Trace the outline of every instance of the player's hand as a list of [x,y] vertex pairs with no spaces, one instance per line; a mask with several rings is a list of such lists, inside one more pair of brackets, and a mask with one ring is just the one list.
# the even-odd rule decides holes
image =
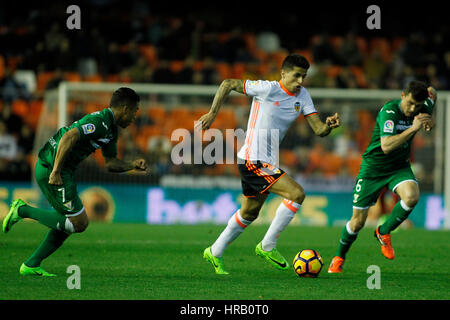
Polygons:
[[433,120],[430,115],[430,119],[424,119],[423,122],[422,126],[424,130],[428,132],[430,131],[434,128],[435,124],[434,120]]
[[200,117],[200,119],[196,121],[195,128],[197,130],[207,130],[210,128],[216,117],[216,116],[217,115],[210,112]]
[[432,130],[434,128],[435,124],[433,120],[434,119],[432,119],[427,121],[423,124],[423,128],[428,132]]
[[437,98],[437,92],[434,88],[430,86],[430,87],[427,88],[428,90],[429,97],[435,102]]
[[340,126],[340,118],[338,113],[335,113],[333,116],[329,117],[326,118],[326,122],[325,122],[327,126],[328,126],[332,129],[336,128]]
[[147,165],[145,159],[136,159],[138,160],[134,160],[133,163],[135,169],[141,171],[147,171],[148,166]]
[[428,131],[430,131],[434,125],[434,123],[430,115],[426,113],[419,113],[419,114],[415,116],[413,121],[412,128],[416,130],[417,131],[423,128]]
[[63,183],[60,173],[55,171],[52,171],[49,177],[49,179],[48,183],[51,185],[62,185]]

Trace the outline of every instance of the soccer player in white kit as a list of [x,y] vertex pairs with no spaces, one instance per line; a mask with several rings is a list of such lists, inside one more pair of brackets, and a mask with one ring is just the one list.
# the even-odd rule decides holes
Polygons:
[[288,261],[276,250],[276,245],[279,235],[286,227],[299,209],[305,198],[305,191],[297,182],[278,167],[279,146],[287,131],[291,125],[300,115],[304,116],[316,135],[323,137],[328,135],[332,129],[341,125],[338,113],[326,119],[325,124],[321,121],[308,92],[302,85],[310,65],[306,58],[298,54],[291,54],[284,59],[281,69],[281,81],[276,81],[227,79],[222,82],[214,98],[210,111],[199,119],[198,129],[206,130],[210,128],[226,98],[232,90],[253,97],[246,135],[245,143],[238,154],[238,165],[241,176],[244,199],[241,208],[230,218],[226,227],[214,243],[204,250],[204,258],[213,265],[217,274],[228,274],[224,267],[222,256],[225,250],[257,217],[270,191],[284,198],[277,210],[275,217],[261,242],[257,245],[255,250],[256,254],[264,258],[275,267],[282,270],[289,269]]

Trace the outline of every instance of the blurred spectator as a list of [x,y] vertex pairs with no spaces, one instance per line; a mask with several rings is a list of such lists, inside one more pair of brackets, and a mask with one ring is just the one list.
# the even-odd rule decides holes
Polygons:
[[171,60],[183,60],[189,55],[191,47],[191,35],[192,27],[188,23],[180,17],[173,16],[168,19],[167,24],[163,33],[163,37],[159,41],[159,47],[160,55],[166,59]]
[[313,144],[314,135],[309,127],[308,123],[305,121],[298,121],[290,128],[286,134],[285,138],[282,142],[280,146],[281,149],[287,149],[292,150],[300,146],[305,147],[311,148]]
[[153,74],[153,82],[157,83],[168,84],[175,83],[175,76],[171,70],[170,68],[169,61],[165,60],[160,60]]
[[382,59],[380,51],[375,49],[370,54],[364,61],[363,70],[367,80],[370,88],[381,88],[383,85],[383,81],[386,77],[387,67],[386,63]]
[[[3,120],[0,120],[0,179],[10,181],[26,181],[31,179],[31,171],[29,166],[25,158],[25,154],[23,154],[19,148],[18,142],[16,137],[7,130],[7,126]],[[18,129],[21,130],[20,126]]]
[[210,57],[206,57],[203,61],[203,65],[202,69],[194,72],[193,79],[193,83],[198,84],[211,85],[220,83],[220,76],[214,66],[214,60]]
[[315,64],[311,66],[305,81],[305,85],[308,87],[325,87],[326,85],[326,81],[327,77],[326,68],[324,65],[319,64]]
[[154,136],[149,139],[148,144],[148,153],[150,164],[152,164],[155,171],[158,175],[161,175],[169,173],[171,166],[170,153],[171,155],[172,145],[170,141],[167,137],[161,136]]
[[419,67],[424,67],[427,62],[425,51],[425,39],[423,33],[412,33],[405,44],[400,50],[400,55],[406,65],[408,65],[414,68]]
[[317,64],[338,64],[338,58],[336,53],[330,43],[327,34],[319,34],[316,43],[314,43],[312,48],[314,61]]
[[159,45],[159,43],[164,33],[164,27],[161,21],[161,18],[157,16],[153,16],[149,17],[150,21],[147,26],[145,34],[145,38],[146,42],[147,42],[154,45]]
[[340,72],[336,79],[336,81],[338,88],[357,88],[358,86],[356,78],[349,67],[343,67]]
[[52,78],[48,81],[46,85],[45,90],[49,90],[54,89],[59,87],[60,82],[64,81],[64,78],[62,70],[59,68],[57,69],[56,69]]
[[[197,13],[160,15],[149,5],[140,3],[128,12],[98,12],[94,10],[85,10],[86,29],[68,33],[63,24],[56,22],[46,10],[39,12],[39,21],[35,27],[26,20],[25,28],[20,27],[20,21],[6,28],[0,22],[0,41],[9,44],[0,48],[0,92],[3,103],[1,118],[7,133],[18,139],[19,151],[14,161],[0,159],[0,173],[2,167],[10,179],[12,171],[25,177],[34,136],[33,129],[24,124],[24,120],[11,112],[13,102],[18,99],[29,99],[34,92],[27,92],[10,70],[32,70],[37,74],[46,71],[55,71],[55,75],[46,85],[46,90],[57,87],[67,71],[78,71],[83,76],[99,73],[120,82],[141,82],[218,85],[223,77],[228,74],[245,79],[263,79],[277,81],[280,76],[277,56],[282,48],[289,48],[290,52],[303,51],[312,64],[305,82],[305,87],[344,88],[357,88],[358,84],[354,66],[362,67],[369,88],[392,89],[402,89],[405,83],[413,79],[420,79],[439,89],[450,89],[450,52],[447,47],[445,30],[429,35],[425,33],[406,34],[407,40],[401,47],[403,39],[392,39],[391,35],[385,35],[391,42],[389,60],[381,49],[373,46],[363,51],[364,41],[369,45],[372,35],[366,35],[360,40],[352,30],[327,30],[334,33],[332,39],[325,33],[317,35],[306,33],[294,38],[286,27],[298,24],[298,17],[292,13],[292,24],[288,17],[281,28],[271,28],[270,23],[252,24],[237,28],[232,19],[224,19],[219,15],[197,16]],[[349,156],[360,159],[358,147],[364,144],[356,133],[363,130],[352,128],[343,128],[343,132],[336,131],[333,139],[317,140],[303,119],[298,121],[286,137],[281,152],[285,151],[287,170],[323,175],[325,169],[319,163],[336,155],[348,161]],[[151,137],[149,141],[149,156],[156,174],[176,173],[217,174],[213,166],[171,166],[167,143],[158,138]],[[248,121],[248,108],[237,108],[237,127],[245,129]],[[124,149],[128,155],[139,152],[133,136],[125,136]],[[147,115],[140,115],[136,122],[135,134],[139,132],[142,126],[156,124]],[[70,117],[76,121],[84,115],[85,101],[79,101]],[[344,165],[338,173],[347,175],[355,172],[356,165],[349,170]],[[114,18],[118,13],[121,18],[119,25]],[[164,105],[166,96],[156,101]],[[180,71],[179,62],[184,60],[184,66]],[[99,22],[96,26],[90,25],[91,21]],[[140,53],[153,44],[151,50]],[[170,97],[171,104],[178,98]],[[236,62],[245,67],[236,68]],[[336,169],[329,167],[328,173]],[[148,45],[141,48],[140,44]]]
[[55,55],[53,62],[53,68],[51,69],[63,69],[67,71],[74,71],[76,68],[76,60],[77,58],[73,52],[72,48],[71,48],[69,40],[65,38],[63,38]]
[[18,142],[19,152],[24,156],[30,154],[33,150],[35,134],[30,126],[24,123],[21,128]]
[[57,52],[58,51],[60,47],[62,42],[66,40],[66,39],[65,35],[61,32],[59,23],[58,22],[54,22],[51,26],[49,31],[47,31],[44,37],[44,41],[46,49],[52,57],[55,57]]
[[415,72],[412,66],[408,65],[406,65],[403,70],[403,72],[401,76],[401,87],[404,88],[410,81],[415,80],[416,74],[415,76]]
[[270,81],[279,81],[281,76],[279,67],[276,65],[275,61],[271,60],[268,62],[267,71],[262,75],[261,79],[264,79]]
[[100,71],[103,75],[107,75],[116,74],[120,72],[122,67],[122,56],[119,50],[119,45],[115,42],[110,42],[108,46],[107,52],[104,55],[102,60],[100,60],[100,68],[99,66]]
[[36,73],[48,71],[50,68],[51,60],[46,50],[44,41],[37,41],[34,47],[25,51],[23,60],[20,66],[21,69],[34,70]]
[[86,57],[84,58],[80,58],[78,61],[77,71],[81,76],[82,77],[86,77],[96,75],[98,74],[98,70],[97,61],[92,57]]
[[175,81],[176,83],[181,84],[192,84],[194,80],[193,78],[194,76],[194,69],[193,71],[194,60],[190,57],[188,57],[184,62],[183,68],[175,75],[176,80]]
[[361,66],[363,61],[361,53],[357,45],[356,40],[356,35],[352,32],[348,32],[342,41],[337,52],[339,59],[341,65],[348,66]]
[[23,121],[21,117],[12,112],[12,106],[10,102],[4,102],[0,117],[0,120],[4,122],[6,125],[6,129],[8,133],[18,136],[20,135],[20,131],[23,124]]
[[18,154],[18,146],[16,138],[7,131],[7,127],[4,121],[0,121],[0,157],[1,159],[5,159],[11,161],[17,158]]
[[254,63],[248,63],[245,71],[242,76],[242,79],[251,80],[258,80],[260,79],[260,75],[258,71],[259,65],[260,64]]
[[271,31],[264,31],[260,33],[259,33],[256,38],[256,43],[258,48],[269,54],[277,52],[281,48],[280,43],[280,37],[275,33]]
[[142,55],[140,54],[138,45],[136,41],[130,41],[123,50],[125,51],[123,52],[122,53],[122,59],[121,63],[124,68],[127,68],[135,64]]
[[348,127],[344,126],[343,126],[339,133],[334,139],[334,152],[341,157],[346,157],[347,155],[352,153],[356,151],[357,153],[358,149],[356,143],[355,143],[353,135],[351,131]]
[[139,82],[143,83],[147,82],[151,82],[153,74],[153,71],[146,59],[143,57],[139,57],[136,63],[129,69],[128,70],[128,74],[131,79],[132,82]]
[[202,56],[210,57],[216,62],[226,62],[226,56],[225,51],[226,53],[225,43],[219,39],[219,33],[204,33],[203,40],[201,44],[202,50]]
[[4,77],[0,80],[1,98],[4,102],[11,103],[15,100],[20,99],[29,100],[32,94],[27,90],[25,85],[19,82],[14,78],[13,74],[10,69],[11,68],[6,67],[4,73]]
[[438,72],[436,65],[432,64],[429,64],[425,70],[424,81],[435,88],[437,90],[444,90],[446,86],[446,83],[445,78],[439,75]]
[[226,41],[225,45],[226,53],[226,61],[230,63],[243,62],[248,62],[252,60],[251,54],[247,51],[246,44],[242,36],[242,30],[238,27],[231,30],[230,38]]

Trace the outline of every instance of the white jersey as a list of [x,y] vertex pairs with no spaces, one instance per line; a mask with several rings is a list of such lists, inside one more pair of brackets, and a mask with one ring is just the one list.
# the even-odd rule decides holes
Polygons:
[[245,143],[238,153],[238,157],[243,160],[265,162],[278,167],[279,157],[279,146],[287,131],[293,122],[302,114],[306,117],[313,114],[317,113],[310,95],[303,86],[298,94],[294,94],[288,91],[280,82],[274,81],[266,81],[260,80],[256,81],[246,80],[244,83],[244,93],[249,96],[253,96],[252,104],[247,127]]

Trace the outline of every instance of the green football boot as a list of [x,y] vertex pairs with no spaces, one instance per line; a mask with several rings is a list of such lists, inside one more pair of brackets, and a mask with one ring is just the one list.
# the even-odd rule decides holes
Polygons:
[[2,229],[4,233],[7,233],[11,228],[14,224],[23,219],[23,218],[18,215],[18,208],[26,204],[23,200],[19,199],[17,199],[12,202],[9,212],[3,221]]
[[26,276],[38,276],[53,277],[57,275],[49,273],[42,268],[40,267],[33,267],[35,268],[29,267],[27,266],[23,263],[20,268],[20,274]]
[[211,247],[209,247],[205,249],[203,254],[203,258],[211,263],[214,267],[216,274],[221,274],[226,275],[230,273],[224,269],[223,258],[221,257],[219,258],[212,255],[211,251]]
[[280,254],[276,248],[275,248],[270,251],[264,251],[262,248],[262,244],[261,242],[256,246],[255,251],[256,255],[260,256],[264,258],[271,264],[278,269],[283,270],[287,270],[289,267],[289,265],[285,258]]

